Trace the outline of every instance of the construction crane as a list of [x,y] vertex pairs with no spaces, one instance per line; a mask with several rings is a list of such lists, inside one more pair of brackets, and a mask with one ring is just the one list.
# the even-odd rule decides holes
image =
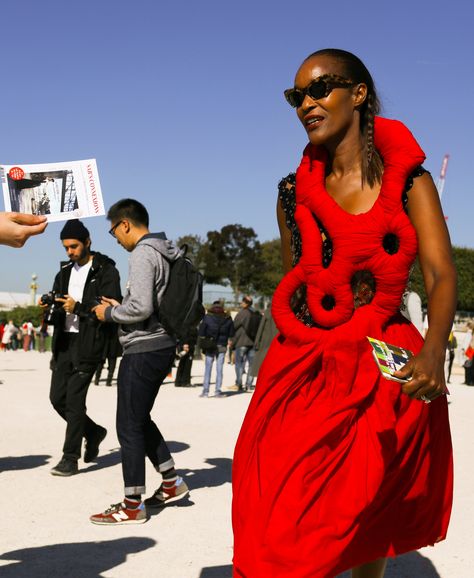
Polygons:
[[442,164],[440,175],[437,181],[436,186],[441,200],[443,192],[444,189],[447,170],[448,163],[450,155],[449,154],[445,154]]

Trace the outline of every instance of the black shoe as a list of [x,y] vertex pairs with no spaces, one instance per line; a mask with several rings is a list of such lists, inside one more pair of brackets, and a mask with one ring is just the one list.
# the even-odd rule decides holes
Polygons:
[[88,439],[86,439],[84,457],[84,462],[87,463],[94,461],[97,457],[99,453],[99,444],[103,441],[107,434],[107,430],[101,426],[97,426],[97,429],[93,436]]
[[59,463],[55,467],[51,469],[50,473],[53,475],[66,477],[74,475],[78,473],[78,466],[77,461],[68,459],[63,457]]
[[110,387],[112,386],[112,382],[111,381],[107,381],[106,384],[106,386]]

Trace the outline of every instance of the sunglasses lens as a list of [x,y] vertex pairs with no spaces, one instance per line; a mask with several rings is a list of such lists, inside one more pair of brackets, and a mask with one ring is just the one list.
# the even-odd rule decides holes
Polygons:
[[296,108],[300,106],[301,106],[302,103],[304,99],[304,94],[296,89],[289,89],[284,92],[287,101],[291,106]]
[[323,98],[327,93],[327,83],[322,80],[318,80],[310,85],[307,90],[310,97],[316,100]]

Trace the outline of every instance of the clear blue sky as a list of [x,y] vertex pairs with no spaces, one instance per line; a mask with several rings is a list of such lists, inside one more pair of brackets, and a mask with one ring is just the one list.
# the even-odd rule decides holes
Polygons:
[[[97,158],[106,207],[124,196],[136,197],[149,208],[153,230],[165,230],[171,239],[189,233],[202,235],[232,222],[253,227],[262,241],[278,236],[275,214],[277,180],[297,167],[305,142],[305,134],[281,92],[293,83],[294,74],[301,61],[314,50],[326,47],[346,48],[360,56],[372,72],[384,104],[384,115],[405,121],[429,156],[425,165],[437,178],[445,152],[451,154],[443,203],[454,245],[474,247],[473,143],[474,125],[473,34],[474,8],[468,0],[428,1],[303,2],[243,0],[237,2],[184,0],[177,2],[104,0],[58,1],[15,0],[3,5],[0,41],[2,64],[0,163],[30,163]],[[26,291],[33,271],[39,275],[40,292],[48,289],[64,255],[58,236],[62,225],[52,223],[42,237],[30,240],[22,251],[0,247],[2,274],[0,290]],[[127,255],[107,234],[106,218],[86,219],[95,248],[117,260],[124,280],[127,272]]]

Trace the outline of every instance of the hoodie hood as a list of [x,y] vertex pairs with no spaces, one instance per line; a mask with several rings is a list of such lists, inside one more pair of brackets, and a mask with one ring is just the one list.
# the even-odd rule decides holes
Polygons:
[[166,239],[166,236],[162,233],[150,233],[141,238],[137,244],[137,245],[147,245],[151,247],[162,255],[166,259],[171,262],[176,260],[180,255],[181,257],[181,252],[171,240]]

